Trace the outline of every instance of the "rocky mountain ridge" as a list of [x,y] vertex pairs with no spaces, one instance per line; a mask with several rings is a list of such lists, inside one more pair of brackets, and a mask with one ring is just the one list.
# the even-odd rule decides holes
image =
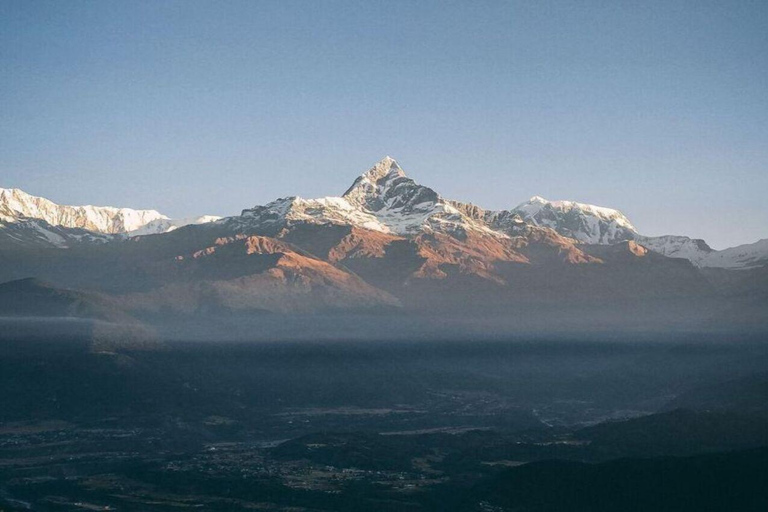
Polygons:
[[165,233],[189,224],[199,224],[218,220],[219,217],[203,216],[184,219],[171,219],[155,210],[137,210],[129,208],[122,208],[86,205],[80,206],[59,205],[45,198],[34,196],[19,189],[8,189],[0,188],[0,236],[23,245],[47,245],[64,248],[81,243],[104,243],[115,237]]

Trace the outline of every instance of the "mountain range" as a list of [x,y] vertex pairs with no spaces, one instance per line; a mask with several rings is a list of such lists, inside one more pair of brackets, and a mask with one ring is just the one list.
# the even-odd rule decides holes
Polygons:
[[172,219],[153,210],[87,206],[62,206],[16,189],[0,189],[0,282],[37,277],[46,286],[103,295],[109,300],[99,300],[124,314],[152,321],[210,315],[252,318],[254,314],[382,311],[426,315],[474,312],[502,318],[511,325],[535,328],[555,318],[588,327],[665,322],[762,324],[767,297],[768,239],[716,252],[702,240],[673,235],[656,237],[642,236],[620,210],[567,201],[549,201],[537,196],[509,210],[485,210],[471,203],[451,200],[409,178],[395,160],[388,156],[358,177],[341,196],[315,199],[288,197],[243,210],[239,216]]
[[187,219],[172,219],[154,210],[138,210],[134,209],[96,206],[73,206],[59,205],[45,198],[33,196],[21,190],[0,188],[0,240],[7,244],[32,245],[46,245],[65,248],[73,244],[84,242],[99,243],[118,237],[165,233],[182,226],[215,221],[220,217],[206,215]]

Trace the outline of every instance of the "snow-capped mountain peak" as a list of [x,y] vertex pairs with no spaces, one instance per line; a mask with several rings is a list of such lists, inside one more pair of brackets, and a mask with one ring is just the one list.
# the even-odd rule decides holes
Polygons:
[[768,261],[768,239],[754,243],[718,251],[712,249],[702,239],[694,239],[684,236],[670,235],[649,237],[640,235],[626,216],[618,210],[571,201],[549,201],[539,196],[535,196],[511,211],[518,214],[528,223],[552,228],[560,234],[587,244],[609,245],[632,240],[650,250],[668,257],[686,259],[698,267],[737,268],[751,268],[765,265]]
[[387,156],[378,162],[370,169],[361,175],[343,195],[345,196],[354,190],[358,185],[363,183],[370,184],[374,184],[383,178],[393,179],[399,177],[406,177],[405,173],[394,158]]
[[5,238],[23,244],[30,242],[57,247],[69,247],[73,244],[84,242],[105,242],[114,237],[164,233],[188,224],[199,224],[217,220],[219,217],[205,216],[183,219],[171,219],[155,210],[141,210],[91,205],[79,206],[59,205],[45,198],[31,195],[19,189],[8,189],[0,188],[0,227]]
[[23,218],[43,220],[52,226],[68,228],[78,228],[104,234],[117,234],[133,231],[155,220],[168,218],[155,210],[136,210],[128,208],[102,207],[89,205],[83,206],[77,206],[59,205],[45,198],[30,195],[19,189],[0,189],[0,213],[6,222]]
[[351,203],[375,212],[382,210],[410,210],[415,207],[428,208],[440,200],[439,196],[434,190],[418,184],[406,175],[396,161],[390,157],[386,157],[356,179],[352,186],[341,196]]
[[344,224],[395,234],[404,235],[435,231],[457,233],[473,230],[480,230],[500,236],[506,236],[492,231],[481,221],[471,218],[430,188],[420,185],[406,175],[394,158],[386,157],[356,179],[350,188],[340,197],[328,197],[317,199],[306,199],[295,197],[280,199],[269,204],[244,211],[241,219],[233,219],[233,224],[239,225],[245,222],[253,228],[281,226],[298,222]]
[[524,221],[539,226],[549,227],[568,237],[573,238],[583,243],[596,244],[610,244],[626,240],[633,239],[637,232],[627,217],[619,210],[572,201],[550,201],[538,196],[534,196],[511,211],[520,215]]

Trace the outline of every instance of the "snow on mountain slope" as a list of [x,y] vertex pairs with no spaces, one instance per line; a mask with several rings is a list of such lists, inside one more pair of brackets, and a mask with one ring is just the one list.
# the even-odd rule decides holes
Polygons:
[[7,217],[0,216],[0,248],[7,247],[25,248],[44,247],[66,248],[83,243],[104,243],[112,239],[116,235],[106,235],[78,228],[67,228],[49,225],[45,220],[23,218],[6,221]]
[[[697,267],[734,268],[750,268],[768,264],[768,241],[764,240],[756,243],[717,251],[708,246],[704,240],[684,236],[670,235],[652,237],[640,235],[629,220],[618,210],[570,201],[548,201],[540,197],[536,196],[511,211],[517,214],[528,223],[552,228],[560,234],[577,240],[585,244],[608,245],[633,240],[652,251],[668,257],[688,259]],[[494,212],[498,215],[505,212]]]
[[241,218],[230,221],[236,224],[244,223],[262,228],[289,225],[299,222],[342,224],[393,234],[405,235],[426,232],[462,233],[468,231],[481,231],[497,236],[506,236],[489,229],[483,222],[470,218],[430,188],[419,185],[413,180],[407,177],[394,159],[386,157],[358,178],[342,197],[328,197],[317,199],[305,199],[298,197],[279,199],[266,205],[243,211]]
[[222,218],[218,216],[204,215],[202,216],[177,219],[162,218],[151,221],[137,229],[128,232],[127,235],[132,236],[166,233],[188,225],[195,225],[211,223]]
[[698,267],[722,268],[731,269],[748,269],[768,265],[768,238],[751,244],[746,244],[722,250],[714,250],[701,239],[693,239],[683,236],[666,236],[650,237],[638,236],[634,239],[642,245],[653,251],[669,257],[687,259]]
[[59,205],[45,198],[30,195],[19,189],[0,189],[0,234],[7,241],[16,245],[31,245],[61,247],[71,247],[74,243],[91,242],[104,242],[115,236],[164,233],[188,224],[198,224],[215,221],[219,217],[205,216],[183,219],[172,219],[154,210],[136,210],[128,208]]
[[538,226],[549,227],[556,230],[560,234],[588,244],[610,244],[634,238],[637,232],[627,217],[618,210],[570,201],[549,201],[535,195],[528,201],[517,206],[512,212],[519,214],[524,221]]
[[[698,267],[731,268],[751,268],[768,264],[768,240],[718,251],[712,249],[704,240],[675,235],[656,236],[652,237],[640,235],[628,219],[618,210],[568,201],[548,201],[537,196],[516,208],[512,211],[531,224],[552,228],[560,234],[577,240],[585,244],[608,245],[633,240],[652,251],[668,257],[687,259]],[[505,212],[494,212],[495,216]]]
[[329,197],[317,199],[305,199],[298,196],[278,199],[263,206],[259,206],[243,211],[241,216],[224,220],[231,224],[248,226],[262,229],[279,228],[296,223],[304,222],[318,224],[334,224],[351,225],[382,232],[388,232],[388,228],[382,224],[371,214],[356,208],[343,198],[337,197]]
[[705,267],[736,269],[746,269],[760,267],[768,264],[768,239],[763,239],[759,241],[751,244],[746,244],[718,251],[711,252],[707,257],[702,260],[700,266]]
[[456,207],[452,201],[446,200],[430,188],[418,184],[412,179],[407,177],[396,161],[390,157],[386,157],[358,178],[342,197],[358,208],[371,213],[391,232],[397,234],[410,234],[432,231],[436,232],[457,233],[469,231],[483,231],[495,234],[483,222],[479,222]]
[[687,259],[697,266],[702,266],[704,261],[711,255],[716,252],[701,239],[694,239],[684,236],[669,235],[652,237],[637,235],[634,239],[638,243],[655,252],[668,257]]
[[100,233],[109,234],[125,233],[139,228],[154,220],[168,218],[154,210],[135,210],[127,208],[102,207],[94,206],[73,206],[59,205],[47,199],[30,195],[18,189],[0,189],[0,216],[15,218],[24,217],[45,220],[49,225],[70,228],[79,228]]

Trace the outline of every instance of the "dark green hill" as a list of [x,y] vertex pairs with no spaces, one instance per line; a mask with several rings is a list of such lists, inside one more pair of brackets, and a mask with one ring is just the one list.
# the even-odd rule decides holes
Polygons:
[[577,431],[574,435],[577,439],[589,441],[589,451],[593,459],[603,460],[616,457],[649,457],[667,455],[690,455],[698,453],[743,449],[764,446],[768,446],[768,422],[764,418],[754,417],[732,412],[710,412],[679,409],[673,411],[650,415],[619,422],[606,422]]
[[[705,511],[763,511],[768,509],[768,447],[747,451],[693,456],[684,458],[622,459],[594,465],[568,461],[541,461],[508,470],[477,485],[465,495],[466,510],[531,511],[541,512],[558,511],[652,511],[656,512]],[[485,508],[476,508],[482,502]]]

